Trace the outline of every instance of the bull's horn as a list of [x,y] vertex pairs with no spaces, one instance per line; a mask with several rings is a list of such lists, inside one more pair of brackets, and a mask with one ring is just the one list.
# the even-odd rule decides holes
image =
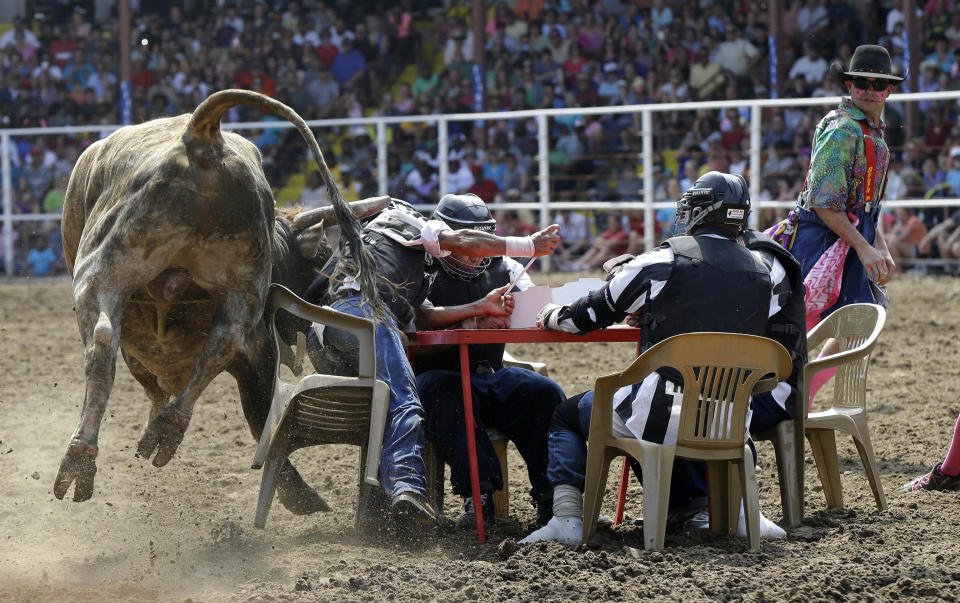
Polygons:
[[[327,206],[306,211],[297,215],[292,221],[294,231],[302,231],[322,221],[326,227],[338,224],[338,220],[333,206]],[[390,201],[390,196],[380,196],[352,202],[349,205],[354,215],[359,219],[375,214],[387,206]]]

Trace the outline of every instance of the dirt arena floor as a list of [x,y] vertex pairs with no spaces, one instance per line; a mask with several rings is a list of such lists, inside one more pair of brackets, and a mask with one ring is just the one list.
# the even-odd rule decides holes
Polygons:
[[[147,399],[121,361],[101,434],[95,496],[83,504],[55,500],[51,489],[61,456],[79,417],[84,391],[82,353],[67,280],[0,282],[0,601],[127,601],[634,600],[647,597],[669,600],[957,600],[960,594],[960,493],[901,494],[896,489],[943,455],[960,408],[960,279],[906,276],[892,283],[890,316],[870,373],[870,423],[889,504],[887,512],[877,512],[853,445],[839,437],[846,510],[827,510],[809,452],[807,463],[807,521],[782,541],[764,543],[759,553],[748,553],[743,539],[684,532],[669,534],[664,552],[643,552],[641,530],[629,524],[600,532],[600,546],[571,549],[552,543],[515,549],[512,543],[530,531],[535,514],[526,499],[526,473],[511,447],[512,518],[493,528],[488,544],[478,544],[470,533],[445,533],[416,544],[366,540],[353,531],[356,448],[320,447],[297,452],[294,461],[337,511],[297,518],[275,503],[265,531],[252,527],[260,476],[249,468],[255,448],[241,415],[235,383],[224,374],[202,396],[190,428],[174,460],[160,470],[134,456],[136,440],[147,412]],[[569,395],[591,388],[593,376],[628,364],[632,350],[628,344],[516,346],[514,356],[543,360]],[[774,521],[781,518],[772,448],[761,444],[761,507]],[[640,486],[632,483],[627,514],[640,515]],[[612,514],[614,481],[610,479],[604,513]],[[448,496],[445,513],[456,517],[458,503]],[[554,275],[554,284],[571,275]]]

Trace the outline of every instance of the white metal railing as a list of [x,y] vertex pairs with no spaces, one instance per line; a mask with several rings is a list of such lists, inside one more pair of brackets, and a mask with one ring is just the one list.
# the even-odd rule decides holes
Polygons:
[[[762,109],[767,108],[837,105],[841,97],[819,97],[801,99],[761,99],[550,109],[498,112],[420,115],[317,120],[307,122],[310,127],[316,129],[362,125],[374,127],[376,135],[378,187],[380,194],[386,194],[390,176],[387,172],[388,147],[386,125],[406,123],[436,123],[438,133],[438,158],[440,194],[446,193],[449,143],[448,128],[450,122],[519,119],[534,119],[537,125],[539,181],[538,201],[534,203],[493,203],[491,209],[538,209],[540,227],[549,225],[553,210],[568,208],[577,209],[644,209],[645,244],[648,249],[654,246],[654,210],[664,208],[675,208],[675,202],[654,202],[654,181],[653,114],[662,112],[712,110],[750,108],[749,136],[750,194],[755,200],[760,197],[762,178]],[[563,116],[638,114],[641,118],[643,185],[641,200],[636,202],[591,202],[587,201],[551,202],[548,119]],[[14,214],[11,168],[11,137],[20,136],[106,132],[118,129],[119,125],[93,125],[87,126],[0,129],[0,165],[2,172],[3,227],[7,275],[13,275],[13,224],[18,221],[37,220],[60,220],[60,214]],[[960,91],[892,94],[888,103],[905,103],[923,101],[960,101]],[[910,199],[885,201],[885,207],[927,207],[960,206],[960,198]],[[293,127],[289,122],[268,121],[228,123],[221,124],[224,129],[242,131]],[[794,201],[754,202],[753,227],[761,210],[767,207],[793,207]]]

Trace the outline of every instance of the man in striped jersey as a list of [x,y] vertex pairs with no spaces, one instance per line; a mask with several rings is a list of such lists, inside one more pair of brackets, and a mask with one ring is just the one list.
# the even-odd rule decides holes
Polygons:
[[[754,434],[788,418],[806,354],[802,287],[798,264],[768,237],[744,229],[750,209],[747,183],[742,176],[708,171],[678,200],[677,219],[679,234],[658,247],[617,266],[604,286],[567,306],[548,305],[539,313],[538,324],[543,328],[583,334],[628,319],[631,325],[643,327],[643,349],[671,336],[696,331],[732,332],[772,337],[785,344],[794,359],[794,375],[768,395],[754,397],[747,420]],[[573,545],[580,542],[582,526],[582,497],[593,390],[562,402],[553,415],[549,440],[548,478],[554,488],[554,517],[547,525],[520,542],[524,543],[550,539]],[[615,436],[640,438],[657,443],[673,443],[676,439],[682,395],[668,371],[651,373],[644,381],[616,392],[613,426]],[[704,464],[679,459],[675,461],[670,498],[671,514],[688,517],[707,505]],[[761,535],[767,538],[784,537],[784,531],[762,516]]]

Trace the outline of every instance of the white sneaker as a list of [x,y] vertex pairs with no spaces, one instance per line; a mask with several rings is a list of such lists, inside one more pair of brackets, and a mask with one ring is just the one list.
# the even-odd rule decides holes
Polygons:
[[[786,537],[785,530],[764,516],[761,510],[759,513],[760,539],[764,540],[782,539]],[[741,504],[740,515],[737,530],[737,535],[743,537],[747,536],[745,519],[745,515],[742,503]]]
[[555,541],[569,545],[577,545],[581,543],[582,531],[582,518],[578,517],[559,517],[553,516],[545,526],[535,531],[519,542],[519,544],[527,544],[542,541]]
[[684,523],[684,528],[693,530],[702,529],[709,529],[710,523],[709,510],[703,509],[699,511]]
[[[764,540],[781,539],[786,537],[786,532],[779,526],[765,517],[761,510],[759,519],[760,527],[760,538]],[[709,529],[709,511],[703,510],[686,522],[684,527],[688,529]],[[737,530],[737,535],[741,537],[747,537],[744,509],[741,502],[741,507]]]

